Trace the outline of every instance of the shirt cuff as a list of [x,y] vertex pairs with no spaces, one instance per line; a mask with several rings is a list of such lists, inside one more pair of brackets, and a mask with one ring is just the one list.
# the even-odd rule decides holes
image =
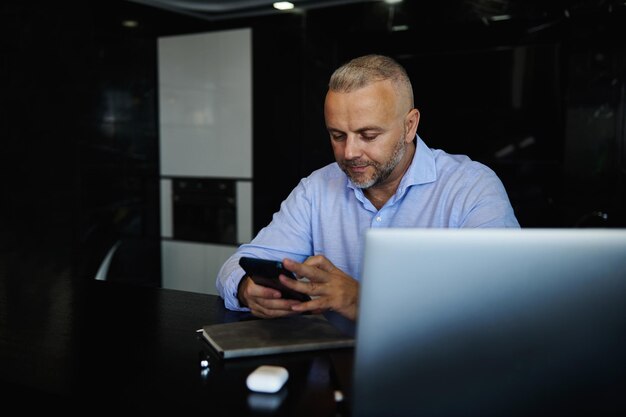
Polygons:
[[241,305],[238,298],[238,290],[239,284],[245,275],[243,270],[237,270],[233,272],[229,278],[226,283],[225,290],[225,307],[230,310],[237,311],[250,311],[250,309]]

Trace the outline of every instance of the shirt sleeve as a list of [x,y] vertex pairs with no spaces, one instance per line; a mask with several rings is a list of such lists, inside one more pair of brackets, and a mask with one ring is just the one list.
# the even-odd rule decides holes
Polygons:
[[250,243],[242,244],[232,256],[228,258],[219,271],[216,281],[216,285],[218,292],[225,302],[225,307],[230,310],[245,311],[250,310],[240,305],[237,294],[239,284],[245,273],[238,263],[240,257],[245,256],[249,257],[279,260],[287,258],[302,262],[312,254],[311,211],[312,213],[311,199],[307,194],[310,190],[308,186],[308,179],[304,178],[281,204],[280,210],[274,216],[270,224],[263,228]]
[[519,228],[520,226],[516,218],[504,186],[494,171],[483,165],[477,165],[474,175],[469,176],[463,193],[460,193],[462,197],[457,202],[462,211],[459,215],[459,227],[466,228]]

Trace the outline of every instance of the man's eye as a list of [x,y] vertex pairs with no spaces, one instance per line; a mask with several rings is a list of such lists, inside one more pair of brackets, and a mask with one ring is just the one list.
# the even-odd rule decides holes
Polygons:
[[331,137],[334,141],[341,141],[345,140],[345,135],[339,134],[332,134]]
[[366,141],[371,141],[377,138],[379,136],[377,135],[361,135],[362,139]]

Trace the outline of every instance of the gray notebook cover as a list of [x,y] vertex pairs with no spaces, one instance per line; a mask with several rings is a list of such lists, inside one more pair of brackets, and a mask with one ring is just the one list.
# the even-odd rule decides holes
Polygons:
[[354,347],[354,338],[346,335],[334,326],[322,315],[305,315],[274,319],[262,319],[209,325],[203,326],[203,336],[220,357],[226,359],[230,358],[327,349]]

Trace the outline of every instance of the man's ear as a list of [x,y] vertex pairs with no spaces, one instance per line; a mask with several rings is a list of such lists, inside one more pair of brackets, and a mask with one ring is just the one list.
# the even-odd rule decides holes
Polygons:
[[419,123],[420,118],[420,114],[419,110],[415,109],[411,109],[407,115],[405,119],[405,131],[408,133],[405,139],[407,143],[413,141],[415,137]]

